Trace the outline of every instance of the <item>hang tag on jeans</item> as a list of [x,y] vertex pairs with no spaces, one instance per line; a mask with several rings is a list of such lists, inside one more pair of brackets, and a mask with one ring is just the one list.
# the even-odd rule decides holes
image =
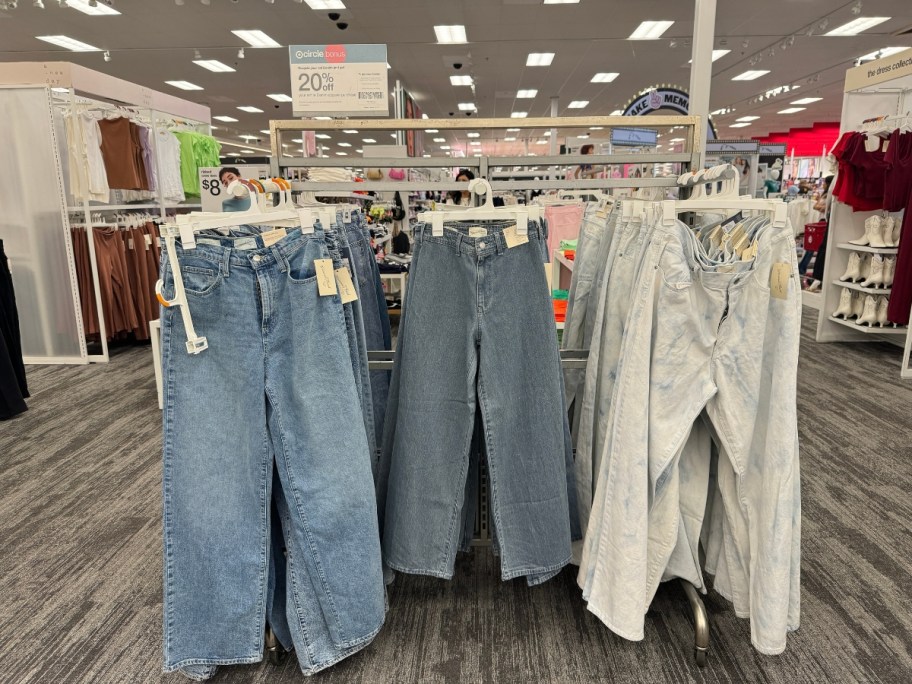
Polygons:
[[260,234],[264,247],[269,247],[276,243],[286,236],[287,232],[284,228],[277,228]]
[[314,263],[316,270],[319,296],[332,296],[338,293],[334,276],[332,259],[316,259]]
[[343,304],[359,300],[353,281],[351,273],[347,267],[343,266],[335,270],[335,278],[341,298]]
[[343,210],[343,223],[351,223],[352,217],[352,211],[350,207],[345,207]]
[[503,234],[508,249],[522,245],[529,242],[528,234],[522,235],[518,234],[516,226],[514,225],[504,230]]
[[770,280],[771,293],[773,297],[780,299],[788,299],[789,284],[791,273],[791,266],[787,263],[778,262],[772,265]]

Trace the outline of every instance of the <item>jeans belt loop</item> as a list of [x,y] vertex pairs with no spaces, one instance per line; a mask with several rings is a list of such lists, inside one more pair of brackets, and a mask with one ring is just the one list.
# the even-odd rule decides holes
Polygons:
[[461,257],[462,256],[462,252],[463,234],[460,232],[456,232],[456,243],[457,255]]
[[223,250],[220,265],[220,269],[223,277],[228,277],[230,274],[230,259],[233,252],[233,248],[227,248]]

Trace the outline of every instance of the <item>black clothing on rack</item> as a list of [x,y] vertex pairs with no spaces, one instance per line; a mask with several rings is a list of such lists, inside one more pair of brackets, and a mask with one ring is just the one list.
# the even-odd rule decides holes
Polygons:
[[22,353],[19,323],[12,278],[3,246],[4,241],[0,240],[0,420],[8,419],[27,410],[24,399],[30,396],[28,390]]

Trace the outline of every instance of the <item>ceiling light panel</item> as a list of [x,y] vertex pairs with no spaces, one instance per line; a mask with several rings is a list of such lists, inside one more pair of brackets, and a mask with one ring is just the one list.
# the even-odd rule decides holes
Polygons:
[[751,126],[751,124],[747,122],[743,122],[741,123],[736,123],[729,125],[729,128],[740,128],[747,127]]
[[599,72],[592,77],[591,82],[596,83],[609,83],[614,81],[620,74],[616,72]]
[[190,82],[181,80],[175,81],[166,81],[165,83],[174,87],[187,91],[198,91],[203,90],[203,88]]
[[578,4],[581,0],[544,0],[543,4],[546,5],[574,4]]
[[806,97],[792,102],[789,104],[796,105],[802,105],[811,104],[822,100],[824,98],[818,97]]
[[358,130],[354,129],[346,129],[342,131],[347,134],[357,134],[358,132]]
[[457,108],[461,111],[475,111],[477,106],[473,103],[459,103]]
[[891,18],[889,17],[859,17],[824,34],[826,36],[833,36],[835,37],[856,35],[887,21]]
[[470,75],[451,75],[450,78],[451,85],[456,86],[473,86],[473,80]]
[[545,67],[550,66],[555,56],[555,53],[530,53],[527,58],[526,66],[531,67]]
[[480,137],[480,133],[476,132],[469,132],[466,134],[468,138],[478,138]]
[[122,14],[118,10],[104,3],[95,3],[94,6],[89,3],[89,0],[66,0],[65,4],[69,7],[90,16],[118,15]]
[[574,109],[581,109],[587,107],[590,101],[579,100],[570,102],[567,108]]
[[511,114],[511,118],[525,118],[528,116],[528,112],[512,112]]
[[99,48],[93,46],[83,42],[64,35],[49,35],[45,36],[36,36],[37,39],[67,49],[78,52],[99,51]]
[[674,21],[643,21],[628,38],[630,40],[654,40],[659,38],[673,25]]
[[232,30],[232,33],[246,42],[252,47],[257,48],[278,48],[283,46],[276,41],[261,30]]
[[303,0],[312,10],[338,10],[345,9],[345,6],[342,0]]
[[859,61],[864,62],[887,57],[909,49],[908,47],[887,47],[880,50],[862,56],[858,58]]
[[733,81],[745,81],[754,80],[763,76],[771,72],[768,70],[748,70],[732,78]]
[[238,106],[237,109],[244,112],[249,113],[263,113],[263,110],[254,106]]
[[316,139],[327,140],[331,139],[331,136],[327,134],[322,133],[318,133],[314,135]]
[[372,144],[376,143],[376,139],[370,138],[364,138],[363,141],[365,143]]
[[220,73],[235,72],[236,70],[230,66],[217,60],[193,60],[194,63],[210,71]]
[[748,122],[757,120],[761,117],[752,115],[747,115],[749,116],[743,116],[736,119],[736,121],[741,122]]
[[280,102],[284,103],[293,101],[293,98],[291,96],[284,94],[269,94],[268,97],[276,102]]
[[340,142],[337,144],[341,147],[348,148],[353,146],[349,143],[345,142]]
[[438,129],[425,129],[425,132],[430,133],[438,133]]
[[467,43],[466,29],[464,25],[436,25],[434,29],[438,44],[462,44]]
[[791,114],[806,110],[806,107],[791,107],[779,111],[778,114]]
[[432,140],[436,143],[442,143],[446,142],[446,139],[442,137],[437,137]]
[[518,128],[509,128],[508,127],[507,132],[518,132],[522,129]]
[[506,142],[513,142],[517,140],[517,138],[512,136],[508,137],[505,137],[504,140]]
[[[716,49],[712,51],[712,63],[723,57],[732,51],[728,49]],[[693,60],[688,60],[688,63],[691,64]]]
[[228,123],[232,122],[236,122],[239,120],[230,116],[221,115],[212,117],[213,119]]
[[538,92],[536,89],[526,89],[522,90],[518,90],[516,97],[520,99],[531,99],[536,97]]

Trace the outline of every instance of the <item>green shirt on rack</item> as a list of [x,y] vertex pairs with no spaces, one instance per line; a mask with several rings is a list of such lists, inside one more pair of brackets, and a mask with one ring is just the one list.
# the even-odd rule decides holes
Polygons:
[[200,196],[199,174],[198,169],[202,167],[215,167],[220,165],[220,145],[213,137],[189,131],[177,131],[173,133],[180,143],[180,164],[182,185],[186,195]]

